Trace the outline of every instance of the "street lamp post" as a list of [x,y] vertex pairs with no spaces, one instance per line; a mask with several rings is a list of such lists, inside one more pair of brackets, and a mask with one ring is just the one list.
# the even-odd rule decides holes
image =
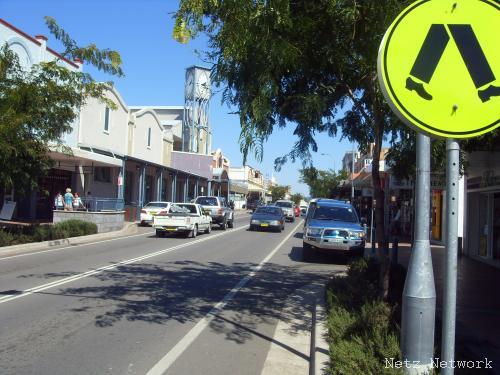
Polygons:
[[335,173],[337,172],[336,169],[335,164],[335,160],[334,156],[328,153],[321,153],[322,156],[328,156],[332,158],[333,162],[333,169]]

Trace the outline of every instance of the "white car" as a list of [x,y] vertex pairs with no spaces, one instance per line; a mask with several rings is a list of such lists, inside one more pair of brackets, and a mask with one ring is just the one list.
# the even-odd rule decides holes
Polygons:
[[158,215],[154,216],[153,227],[156,231],[156,235],[159,237],[164,237],[166,233],[172,233],[179,232],[183,233],[188,237],[195,238],[197,234],[203,232],[207,234],[211,232],[212,219],[209,211],[205,211],[201,205],[190,203],[172,203],[167,212],[163,212]]
[[288,221],[294,222],[295,220],[294,204],[292,201],[288,200],[278,200],[273,204],[276,206],[280,207],[284,213]]
[[153,222],[153,218],[161,212],[163,211],[167,212],[171,204],[170,202],[157,201],[153,201],[146,204],[141,210],[140,219],[140,223],[142,226],[147,225],[151,225]]

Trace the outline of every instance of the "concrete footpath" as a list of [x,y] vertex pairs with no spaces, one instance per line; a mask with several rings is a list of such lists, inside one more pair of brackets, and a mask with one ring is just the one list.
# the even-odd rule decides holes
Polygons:
[[[303,288],[296,290],[287,300],[281,313],[282,317],[276,327],[273,338],[261,375],[285,374],[290,375],[301,375],[310,373],[310,366],[314,366],[314,374],[319,375],[325,373],[325,369],[328,365],[329,351],[326,341],[327,330],[326,323],[325,290],[325,285],[320,283],[314,283]],[[315,336],[315,342],[313,348],[311,344],[312,318],[314,308],[316,313]],[[307,306],[310,313],[303,316],[299,319],[294,312],[298,310]],[[314,361],[312,361],[311,355],[314,355]]]
[[[493,361],[493,370],[489,373],[500,374],[500,287],[500,269],[467,256],[459,256],[457,266],[458,273],[457,284],[457,293],[456,360],[482,360],[487,359]],[[445,248],[441,246],[432,246],[432,256],[437,298],[437,319],[441,321],[444,280]],[[399,246],[398,262],[407,268],[411,250],[411,244],[402,242]],[[464,355],[472,356],[475,358],[459,358]],[[441,334],[437,326],[436,336]]]

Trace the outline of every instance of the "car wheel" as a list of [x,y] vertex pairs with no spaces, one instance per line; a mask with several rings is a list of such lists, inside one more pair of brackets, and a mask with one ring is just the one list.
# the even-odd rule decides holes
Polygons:
[[294,216],[291,220],[291,222],[295,222],[295,218]]
[[228,222],[228,226],[229,228],[233,228],[234,226],[233,220],[235,220],[233,219],[229,221]]
[[209,223],[206,230],[205,229],[205,234],[210,234],[211,232],[211,223]]
[[165,237],[165,232],[161,230],[156,230],[156,236],[159,237]]
[[192,231],[189,232],[189,237],[192,238],[196,238],[198,233],[197,234],[198,230],[198,229],[197,225],[195,225]]
[[250,231],[255,231],[255,226],[254,225],[250,225],[249,228]]
[[221,228],[222,230],[226,230],[228,226],[227,219],[224,219],[222,223],[221,224]]

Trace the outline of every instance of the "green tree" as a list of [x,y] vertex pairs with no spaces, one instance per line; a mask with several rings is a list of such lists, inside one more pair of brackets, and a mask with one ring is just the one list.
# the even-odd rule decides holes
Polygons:
[[[5,45],[0,47],[0,166],[0,188],[9,189],[14,187],[18,193],[24,193],[35,187],[40,178],[46,174],[53,164],[48,152],[56,150],[70,152],[64,146],[62,141],[63,135],[71,130],[71,125],[78,115],[79,110],[90,96],[105,101],[111,108],[115,108],[115,104],[105,98],[105,91],[109,89],[112,83],[96,83],[89,74],[76,71],[71,71],[61,65],[58,60],[36,64],[27,69],[20,66],[17,55]],[[116,51],[98,49],[94,44],[84,47],[78,47],[65,31],[58,26],[54,19],[46,17],[46,24],[53,35],[64,44],[65,50],[62,55],[71,60],[78,58],[96,67],[100,70],[116,76],[122,76],[120,55]]]
[[334,192],[339,187],[341,182],[349,178],[346,171],[339,171],[338,173],[332,170],[319,170],[313,167],[307,167],[309,168],[304,168],[299,171],[300,175],[300,182],[307,184],[310,191],[310,196],[314,198],[334,198]]
[[301,201],[305,198],[301,193],[294,193],[293,195],[292,193],[290,200],[291,200],[295,203],[293,204],[299,205]]
[[271,189],[271,193],[273,202],[277,200],[284,199],[286,195],[290,190],[290,186],[286,186],[278,185],[277,186],[273,186]]
[[[264,143],[276,127],[295,126],[294,134],[299,138],[290,152],[275,161],[277,169],[289,160],[301,159],[306,166],[311,164],[311,151],[318,151],[314,136],[318,132],[326,132],[332,136],[339,135],[359,144],[361,151],[367,151],[370,142],[375,144],[372,165],[372,179],[375,199],[379,202],[385,201],[379,170],[382,141],[394,142],[402,138],[404,129],[392,114],[381,93],[377,78],[377,58],[379,45],[387,28],[396,16],[409,2],[404,0],[368,1],[344,0],[291,1],[287,0],[235,0],[231,1],[181,0],[176,16],[175,38],[183,42],[201,32],[208,36],[209,44],[207,59],[213,63],[213,79],[216,85],[225,85],[223,100],[238,109],[241,128],[240,147],[245,157],[252,150],[258,158],[262,157]],[[379,256],[381,262],[380,293],[382,298],[387,298],[389,278],[389,263],[386,254],[387,242],[384,225],[384,205],[377,205],[375,214]]]

